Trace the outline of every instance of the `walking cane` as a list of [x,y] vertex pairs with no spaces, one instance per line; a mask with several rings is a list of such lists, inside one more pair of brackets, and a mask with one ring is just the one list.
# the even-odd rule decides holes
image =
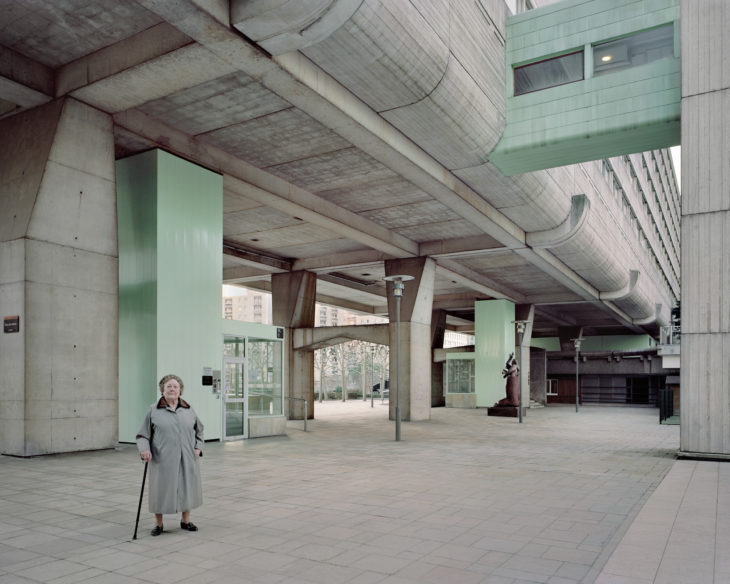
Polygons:
[[140,514],[143,496],[146,477],[148,465],[148,462],[145,462],[142,484],[139,501],[137,513],[134,533],[133,540],[137,540],[137,532]]

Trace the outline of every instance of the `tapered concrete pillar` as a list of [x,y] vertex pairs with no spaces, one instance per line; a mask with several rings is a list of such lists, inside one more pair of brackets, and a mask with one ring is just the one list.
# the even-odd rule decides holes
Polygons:
[[[397,348],[397,334],[396,301],[393,294],[391,281],[387,284],[390,339],[390,419],[395,419],[395,388],[398,383],[401,411],[401,419],[407,421],[430,420],[431,400],[431,367],[432,361],[431,338],[431,321],[435,272],[435,263],[431,258],[419,258],[385,261],[385,276],[398,275],[409,275],[415,279],[406,282],[400,308],[400,349]],[[400,367],[397,366],[396,355],[399,355]]]
[[12,137],[13,147],[0,150],[0,314],[16,325],[0,335],[0,452],[22,456],[108,448],[117,444],[117,243],[112,122],[109,116],[71,99],[63,99],[0,121],[0,135]]
[[272,312],[274,325],[286,327],[288,366],[288,391],[287,396],[296,399],[288,400],[287,410],[291,419],[304,419],[304,405],[301,399],[307,400],[307,419],[314,418],[314,353],[310,350],[295,350],[292,345],[293,337],[292,330],[300,327],[309,328],[314,326],[317,275],[311,272],[298,271],[272,275]]
[[682,128],[681,312],[681,415],[680,454],[691,456],[730,457],[730,252],[730,132],[730,60],[725,49],[730,19],[730,4],[725,0],[681,0]]

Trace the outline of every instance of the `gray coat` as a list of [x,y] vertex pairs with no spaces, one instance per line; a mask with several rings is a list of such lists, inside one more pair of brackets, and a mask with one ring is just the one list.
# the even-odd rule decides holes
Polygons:
[[153,455],[149,464],[149,511],[158,514],[171,514],[196,508],[202,504],[202,488],[198,458],[195,453],[196,448],[202,451],[203,443],[203,426],[192,407],[180,398],[178,408],[173,411],[162,397],[158,402],[150,407],[136,437],[137,446],[140,453],[149,449]]

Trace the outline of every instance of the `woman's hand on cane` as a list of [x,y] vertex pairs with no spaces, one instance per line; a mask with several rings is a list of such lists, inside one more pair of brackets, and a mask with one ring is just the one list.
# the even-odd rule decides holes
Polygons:
[[141,458],[144,462],[148,462],[152,459],[152,455],[150,450],[146,450],[140,453]]

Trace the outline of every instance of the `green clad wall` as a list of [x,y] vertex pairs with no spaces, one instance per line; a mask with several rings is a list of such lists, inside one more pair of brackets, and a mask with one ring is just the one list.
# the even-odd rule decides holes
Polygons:
[[175,373],[185,382],[184,396],[194,407],[204,423],[206,440],[221,438],[221,422],[220,399],[200,382],[204,368],[220,369],[222,350],[220,327],[222,268],[222,176],[159,150],[153,150],[117,162],[117,185],[119,250],[119,441],[133,442],[145,411],[158,397],[157,383],[164,374]]
[[505,396],[505,382],[501,374],[509,354],[515,352],[515,305],[507,300],[490,300],[475,302],[475,383],[476,407],[490,407]]
[[[629,351],[654,348],[657,345],[650,335],[612,335],[608,336],[585,337],[580,350],[584,352],[597,351]],[[530,346],[544,349],[548,351],[560,351],[560,341],[558,337],[549,337],[545,338],[533,338]]]
[[[503,136],[488,159],[507,175],[677,145],[680,141],[681,75],[679,48],[679,0],[566,0],[508,17],[506,27],[506,126]],[[593,45],[674,23],[674,56],[594,76]],[[574,51],[584,51],[584,79],[515,96],[513,68],[554,58]]]

